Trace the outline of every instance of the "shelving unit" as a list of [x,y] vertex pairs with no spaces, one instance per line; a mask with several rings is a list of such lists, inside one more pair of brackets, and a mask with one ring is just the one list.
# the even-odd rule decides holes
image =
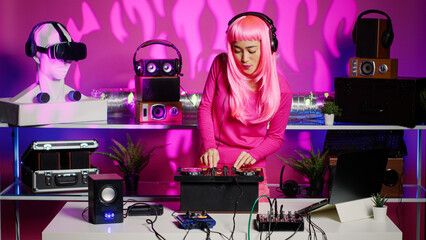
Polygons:
[[[418,126],[414,128],[408,128],[400,126],[384,125],[348,125],[335,125],[331,126],[321,125],[288,125],[286,130],[307,130],[311,131],[318,130],[397,130],[416,131],[417,137],[417,183],[410,185],[404,185],[404,198],[392,198],[389,202],[417,203],[417,240],[420,236],[421,208],[421,203],[426,203],[426,190],[421,181],[422,181],[422,130],[426,129],[425,125]],[[21,127],[12,127],[13,144],[14,170],[14,183],[4,189],[0,194],[0,200],[13,200],[17,201],[24,200],[46,200],[69,201],[87,201],[87,192],[63,193],[56,193],[34,194],[23,185],[19,179],[20,160],[19,149],[19,131]],[[88,129],[143,130],[152,130],[159,129],[163,130],[174,129],[198,129],[197,124],[193,121],[184,121],[180,123],[166,125],[162,124],[135,124],[124,119],[111,119],[107,121],[45,125],[35,127],[38,128],[72,129]],[[142,201],[179,201],[179,195],[143,195],[141,196],[126,196],[130,198]],[[17,235],[17,239],[19,239],[19,210],[15,205],[15,215],[18,215],[16,223]],[[285,200],[290,202],[295,201],[301,201],[314,202],[320,199],[291,199]],[[11,127],[5,124],[0,122],[0,127]],[[0,177],[0,187],[1,185],[1,175]]]

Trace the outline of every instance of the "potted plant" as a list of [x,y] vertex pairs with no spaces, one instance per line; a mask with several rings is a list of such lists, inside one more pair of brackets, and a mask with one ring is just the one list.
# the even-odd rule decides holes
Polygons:
[[342,111],[342,109],[338,106],[335,104],[334,99],[330,98],[327,98],[324,102],[323,106],[320,107],[321,113],[324,114],[325,124],[328,125],[333,125],[335,116],[340,116]]
[[323,188],[324,182],[324,177],[327,170],[326,157],[328,151],[322,154],[318,148],[317,154],[313,149],[311,141],[311,151],[306,155],[296,150],[295,151],[300,158],[295,158],[289,155],[288,158],[284,158],[276,154],[276,156],[291,167],[296,171],[304,176],[309,179],[310,187],[309,185],[308,195],[314,197],[322,197]]
[[387,213],[387,207],[385,204],[387,203],[388,199],[385,194],[384,197],[381,193],[371,194],[371,200],[372,200],[374,204],[373,209],[373,216],[375,220],[384,221],[386,217]]
[[139,178],[139,173],[147,166],[154,151],[159,148],[164,146],[158,146],[148,149],[145,143],[141,143],[140,139],[135,145],[128,133],[127,135],[127,145],[126,147],[114,139],[111,139],[114,144],[108,148],[114,153],[100,152],[95,152],[95,153],[103,155],[107,157],[113,161],[119,169],[123,172],[124,176],[123,178],[125,182],[126,190],[131,191],[136,191],[138,186]]

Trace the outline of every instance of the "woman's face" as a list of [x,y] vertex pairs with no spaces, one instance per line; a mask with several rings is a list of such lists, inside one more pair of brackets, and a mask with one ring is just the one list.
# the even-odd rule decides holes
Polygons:
[[261,54],[260,41],[240,41],[233,43],[233,49],[235,58],[240,64],[240,66],[246,74],[252,74],[257,68],[258,67]]

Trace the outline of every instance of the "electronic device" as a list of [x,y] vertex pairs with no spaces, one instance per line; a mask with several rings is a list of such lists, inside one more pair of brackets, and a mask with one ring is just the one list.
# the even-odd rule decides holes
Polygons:
[[300,194],[307,194],[309,189],[309,187],[301,186],[294,180],[286,180],[284,183],[283,180],[284,173],[285,167],[285,165],[283,165],[281,171],[280,180],[280,184],[279,186],[284,195],[288,197],[295,197]]
[[[243,168],[239,169],[231,168],[226,165],[221,168],[178,168],[174,178],[175,181],[180,182],[180,211],[196,211],[223,212],[250,212],[258,196],[258,184],[264,180],[262,168]],[[257,202],[253,210],[257,213],[258,207]],[[238,201],[237,207],[234,205]]]
[[243,16],[247,16],[250,15],[255,16],[263,20],[268,26],[270,30],[269,33],[270,38],[271,50],[272,52],[276,52],[278,47],[278,40],[275,33],[276,31],[276,29],[273,23],[272,19],[269,18],[269,17],[262,13],[258,12],[243,12],[233,17],[228,23],[228,27],[237,19]]
[[81,100],[81,96],[82,96],[81,92],[77,91],[73,91],[75,90],[71,91],[70,91],[68,95],[69,100],[73,101],[77,101]]
[[371,197],[372,194],[380,193],[384,178],[388,157],[388,149],[376,149],[374,150],[370,150],[347,153],[343,153],[338,156],[338,160],[334,172],[331,186],[330,187],[330,195],[328,199],[325,199],[296,211],[295,213],[303,215],[328,204],[335,204]]
[[149,77],[135,76],[136,100],[139,101],[169,102],[178,102],[180,98],[180,78],[175,76],[176,77]]
[[153,205],[147,204],[136,203],[128,207],[127,214],[129,216],[159,216],[163,214],[163,205],[161,204],[157,204]]
[[[373,9],[362,12],[358,17],[353,30],[352,35],[353,41],[356,45],[356,57],[367,58],[389,58],[390,54],[390,47],[392,44],[394,38],[394,34],[392,24],[389,15],[382,11]],[[374,13],[382,15],[388,19],[381,19],[361,18],[365,15],[369,14]]]
[[216,225],[216,221],[209,215],[204,211],[201,213],[191,213],[187,212],[186,214],[180,214],[175,217],[176,219],[184,229],[197,229],[212,228]]
[[89,214],[89,222],[96,224],[121,223],[123,222],[123,180],[119,175],[115,174],[99,174],[95,175],[89,176],[88,188]]
[[38,93],[36,97],[38,102],[41,103],[46,103],[50,101],[50,96],[49,94],[44,92],[39,92],[41,93]]
[[182,102],[136,102],[136,109],[135,116],[136,122],[141,123],[148,123],[171,122],[182,122]]
[[[181,72],[182,60],[181,54],[174,44],[166,40],[154,39],[155,40],[150,40],[143,43],[138,47],[134,54],[133,59],[133,63],[136,76],[153,76],[157,77],[164,76],[179,76]],[[138,51],[143,48],[152,45],[156,44],[163,45],[174,49],[178,55],[178,59],[142,59],[136,62],[136,56]]]
[[258,231],[304,231],[304,221],[302,216],[293,212],[289,211],[286,213],[282,211],[279,213],[274,213],[270,212],[267,214],[257,214],[256,219],[256,226]]
[[381,59],[359,58],[350,58],[350,67],[349,71],[350,71],[349,77],[368,78],[374,78],[393,79],[397,78],[398,74],[398,59]]
[[[401,156],[400,158],[388,158],[384,176],[383,184],[381,189],[381,193],[386,195],[388,197],[403,197],[403,168],[404,160]],[[329,156],[329,167],[330,171],[329,184],[332,185],[334,172],[338,160],[337,156]]]
[[426,78],[408,78],[408,77],[393,79],[387,79],[377,78],[372,81],[371,79],[361,78],[340,77],[335,79],[335,102],[339,107],[343,109],[341,116],[336,117],[336,121],[352,123],[384,124],[387,125],[399,125],[409,127],[414,127],[418,124],[424,123],[426,119]]
[[[67,39],[59,25],[66,31],[67,31],[64,25],[58,22],[50,21],[46,21],[38,24],[33,28],[25,45],[25,51],[27,56],[32,57],[36,56],[36,52],[40,52],[48,54],[49,57],[53,59],[70,60],[78,61],[86,58],[87,54],[86,45],[82,43],[71,41]],[[44,24],[51,24],[59,34],[61,42],[47,47],[41,47],[37,45],[34,39],[35,32]]]
[[92,140],[79,140],[57,141],[33,141],[22,155],[21,160],[23,164],[33,170],[48,170],[71,169],[82,169],[91,167],[90,159],[91,153],[98,148],[98,141],[94,139]]

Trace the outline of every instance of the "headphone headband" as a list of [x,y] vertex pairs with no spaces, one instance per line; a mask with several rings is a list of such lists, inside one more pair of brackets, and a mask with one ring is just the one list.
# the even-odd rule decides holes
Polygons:
[[64,30],[68,31],[64,25],[58,22],[54,21],[46,21],[44,22],[39,23],[35,26],[34,26],[25,45],[25,47],[26,55],[30,57],[34,57],[37,51],[37,45],[34,38],[35,36],[35,32],[42,26],[46,24],[52,24],[55,29],[58,33],[60,37],[61,42],[74,42],[70,36],[71,40],[72,41],[69,41],[62,31],[59,26],[60,25],[62,26]]
[[175,47],[175,45],[170,42],[166,40],[158,39],[154,39],[145,42],[140,45],[136,50],[133,57],[133,63],[136,75],[138,72],[137,67],[136,56],[138,51],[142,48],[152,45],[156,44],[160,44],[175,49],[176,52],[178,56],[178,64],[177,75],[180,75],[182,62],[182,59],[180,51]]
[[382,46],[385,48],[389,48],[392,44],[394,38],[394,34],[390,16],[384,12],[376,9],[371,9],[363,12],[358,16],[354,26],[352,34],[353,42],[356,43],[357,22],[362,18],[362,16],[372,13],[376,13],[385,16],[387,19],[387,26],[385,31],[383,32],[382,37]]
[[228,23],[228,28],[226,32],[228,32],[229,27],[234,21],[243,16],[255,16],[261,19],[268,25],[270,32],[271,51],[274,52],[276,52],[278,47],[278,40],[275,33],[276,31],[276,29],[273,24],[273,20],[264,14],[259,12],[243,12],[233,17]]

